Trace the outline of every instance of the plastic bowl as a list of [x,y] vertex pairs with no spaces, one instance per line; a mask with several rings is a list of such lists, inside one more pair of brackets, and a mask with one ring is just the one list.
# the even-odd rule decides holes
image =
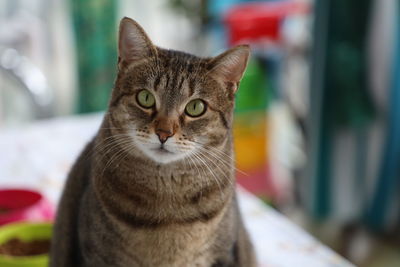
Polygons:
[[47,199],[43,197],[40,193],[34,191],[21,189],[4,189],[0,191],[0,208],[3,210],[0,210],[0,225],[2,225],[13,222],[24,221],[38,222],[49,221],[54,218],[54,211],[53,207]]
[[[3,244],[13,238],[17,238],[23,241],[31,241],[36,240],[51,239],[52,228],[52,224],[48,223],[13,223],[15,224],[10,224],[0,227],[0,244]],[[43,255],[27,256],[10,256],[0,255],[0,267],[47,267],[49,258],[48,254],[41,254]]]

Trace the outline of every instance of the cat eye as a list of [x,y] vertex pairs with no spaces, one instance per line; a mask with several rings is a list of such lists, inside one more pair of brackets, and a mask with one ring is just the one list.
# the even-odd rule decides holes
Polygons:
[[142,90],[138,93],[136,98],[139,105],[144,108],[150,108],[154,106],[155,104],[155,98],[152,93],[145,89],[143,90]]
[[206,110],[206,105],[204,101],[200,99],[196,99],[191,101],[186,105],[185,110],[186,114],[192,117],[198,117],[204,114]]

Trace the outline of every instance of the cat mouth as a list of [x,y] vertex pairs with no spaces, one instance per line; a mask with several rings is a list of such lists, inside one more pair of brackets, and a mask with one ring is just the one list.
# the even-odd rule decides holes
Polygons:
[[165,148],[166,147],[161,146],[158,148],[152,150],[160,154],[172,154],[174,153],[170,151]]

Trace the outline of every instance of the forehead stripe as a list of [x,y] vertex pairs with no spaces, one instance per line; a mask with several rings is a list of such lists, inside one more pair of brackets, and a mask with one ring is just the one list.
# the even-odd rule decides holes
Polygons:
[[154,81],[153,88],[156,92],[157,90],[159,87],[159,86],[161,79],[161,75],[157,75],[157,76]]
[[168,88],[170,78],[168,72],[165,76],[166,79],[165,86],[163,87]]
[[178,89],[176,88],[178,81],[178,74],[174,75],[170,75],[172,76],[171,81],[171,83],[170,88],[173,89]]
[[191,78],[189,81],[189,96],[192,96],[194,94],[195,86],[195,79]]
[[181,89],[184,81],[185,79],[184,74],[183,76],[182,74],[181,79],[179,83],[178,88]]

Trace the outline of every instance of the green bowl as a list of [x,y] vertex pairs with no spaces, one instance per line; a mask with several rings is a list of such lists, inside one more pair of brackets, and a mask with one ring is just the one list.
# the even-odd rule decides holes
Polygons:
[[[13,238],[17,238],[23,241],[27,241],[27,242],[38,239],[50,239],[52,231],[52,223],[13,223],[0,227],[0,244],[2,244]],[[42,254],[44,255],[26,256],[8,256],[0,255],[0,267],[47,267],[49,258],[48,254]]]

